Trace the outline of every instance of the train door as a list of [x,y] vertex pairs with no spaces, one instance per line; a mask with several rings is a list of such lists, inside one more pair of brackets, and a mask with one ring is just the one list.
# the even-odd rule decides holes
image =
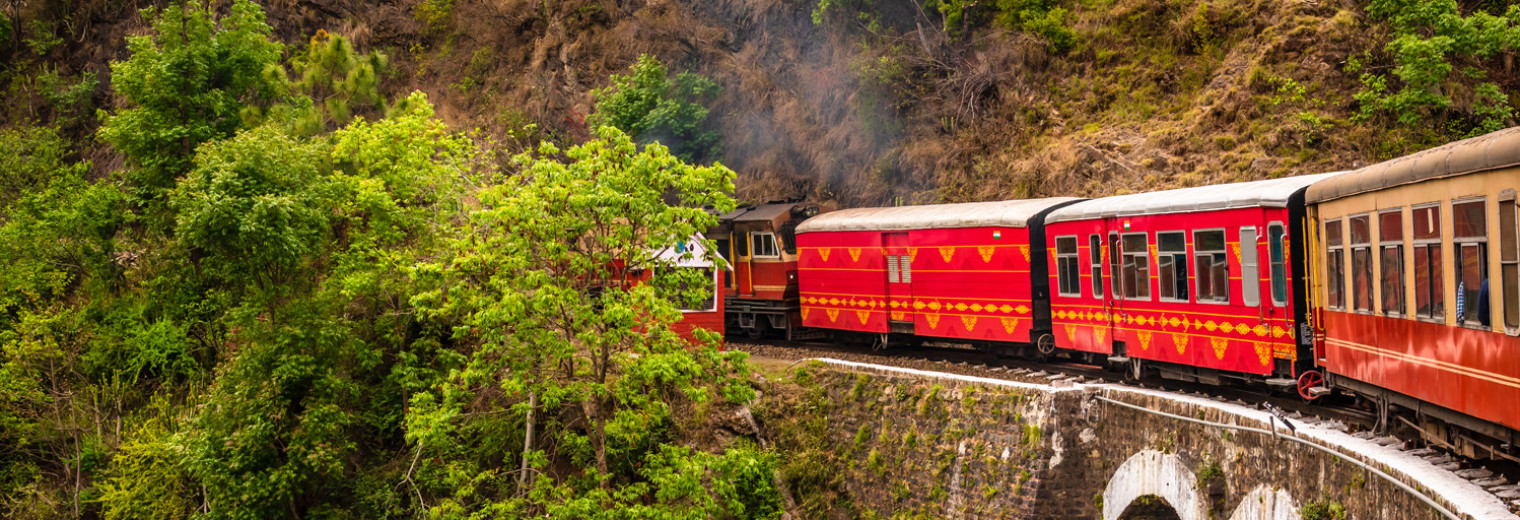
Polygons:
[[1108,239],[1107,243],[1108,273],[1106,277],[1108,289],[1102,296],[1104,321],[1095,332],[1097,341],[1095,345],[1103,352],[1113,352],[1113,339],[1117,331],[1117,322],[1123,311],[1123,283],[1121,279],[1123,254],[1121,239],[1113,220],[1103,220],[1103,230],[1107,235]]
[[737,295],[741,297],[752,297],[754,292],[753,281],[753,257],[751,252],[753,248],[753,234],[746,230],[742,231],[736,229],[733,245],[735,249],[734,270],[733,276]]
[[888,299],[889,319],[889,331],[899,333],[913,333],[912,290],[912,258],[908,233],[884,233],[882,242],[887,268],[886,294]]

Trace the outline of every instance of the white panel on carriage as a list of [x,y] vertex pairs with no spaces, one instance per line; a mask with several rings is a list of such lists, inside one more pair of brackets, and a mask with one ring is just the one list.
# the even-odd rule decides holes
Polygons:
[[1027,227],[1028,221],[1041,212],[1061,204],[1082,199],[1071,197],[1049,198],[967,203],[848,209],[825,213],[807,220],[796,228],[796,233],[851,231],[879,231],[987,227]]
[[1044,220],[1048,223],[1104,218],[1179,213],[1250,207],[1285,207],[1293,194],[1316,182],[1334,177],[1338,172],[1248,182],[1214,185],[1100,198],[1081,202],[1052,211]]
[[1412,183],[1520,165],[1520,127],[1514,127],[1451,143],[1347,172],[1342,176],[1312,185],[1306,192],[1306,202],[1320,202]]

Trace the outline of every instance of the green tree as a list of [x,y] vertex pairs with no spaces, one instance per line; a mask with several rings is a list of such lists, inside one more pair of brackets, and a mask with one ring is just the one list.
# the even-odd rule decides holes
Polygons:
[[0,129],[0,220],[4,217],[6,208],[13,202],[36,189],[45,188],[54,178],[83,177],[89,167],[88,163],[70,163],[65,160],[71,154],[68,144],[54,128],[43,126],[20,126]]
[[290,101],[271,108],[271,114],[276,121],[289,120],[302,135],[312,135],[346,125],[356,116],[383,116],[386,107],[379,90],[380,78],[387,64],[387,56],[377,51],[361,55],[344,36],[320,31],[310,39],[305,51],[289,60],[295,76],[293,80],[284,66],[267,69],[272,81]]
[[[563,152],[549,144],[513,159],[519,170],[505,181],[479,191],[480,209],[471,213],[450,253],[418,270],[436,288],[420,293],[414,301],[434,318],[458,323],[454,340],[468,346],[470,361],[441,388],[413,397],[407,437],[417,448],[418,494],[431,490],[441,516],[544,514],[554,518],[652,518],[660,514],[696,518],[741,516],[745,497],[769,496],[753,502],[775,504],[774,496],[752,486],[724,495],[722,457],[696,453],[670,444],[676,408],[715,399],[741,403],[754,396],[744,380],[743,354],[718,352],[716,335],[702,331],[695,345],[670,331],[669,324],[681,317],[673,298],[702,298],[715,289],[705,273],[678,268],[663,254],[716,222],[704,205],[726,211],[736,205],[729,195],[734,174],[720,165],[701,167],[685,164],[658,143],[641,148],[617,128],[600,127],[596,139]],[[506,456],[523,461],[517,474],[504,475],[493,466]],[[500,431],[502,417],[520,417],[518,434]],[[564,474],[549,466],[551,460],[567,462],[579,469]],[[575,426],[541,434],[534,427],[543,423]]]
[[677,74],[675,78],[669,78],[664,63],[652,56],[642,54],[626,75],[613,74],[611,87],[593,90],[597,108],[587,122],[593,126],[606,125],[618,128],[641,144],[657,142],[665,145],[678,157],[689,162],[706,161],[721,154],[721,139],[716,131],[704,128],[710,111],[707,107],[722,89],[713,81],[703,76],[688,72]]
[[242,112],[245,105],[258,102],[273,93],[273,86],[264,75],[265,69],[277,63],[283,46],[269,39],[270,30],[261,7],[251,0],[234,0],[226,16],[218,18],[197,0],[163,9],[147,8],[141,14],[153,24],[153,34],[128,37],[129,60],[112,63],[112,85],[117,94],[125,98],[125,107],[104,118],[99,137],[113,145],[138,167],[132,178],[142,198],[155,199],[174,186],[176,179],[190,170],[196,147],[205,142],[230,137],[243,125]]

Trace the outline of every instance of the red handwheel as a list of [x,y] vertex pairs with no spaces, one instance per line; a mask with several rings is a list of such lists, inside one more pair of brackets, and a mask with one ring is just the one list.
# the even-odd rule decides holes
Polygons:
[[1323,376],[1317,371],[1312,370],[1301,373],[1297,381],[1297,386],[1298,392],[1302,398],[1308,401],[1312,401],[1320,397],[1311,393],[1311,389],[1321,386],[1324,382]]

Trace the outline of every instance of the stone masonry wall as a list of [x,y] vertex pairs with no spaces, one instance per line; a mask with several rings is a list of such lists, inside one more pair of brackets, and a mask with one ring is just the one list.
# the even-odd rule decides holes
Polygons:
[[1321,509],[1333,516],[1336,508],[1344,508],[1347,518],[1441,518],[1416,498],[1350,464],[1306,446],[1254,433],[1235,433],[1103,403],[1093,396],[1107,393],[1120,400],[1189,417],[1227,423],[1240,420],[1207,407],[1143,394],[1112,395],[1112,390],[1090,387],[1079,389],[1026,388],[878,371],[861,371],[816,363],[800,367],[786,380],[772,382],[755,412],[765,434],[782,451],[782,477],[804,517],[848,518],[1102,519],[1102,496],[1117,468],[1132,456],[1147,449],[1174,455],[1192,472],[1208,518],[1228,519],[1246,495],[1264,485],[1271,491],[1286,491],[1308,517]]

